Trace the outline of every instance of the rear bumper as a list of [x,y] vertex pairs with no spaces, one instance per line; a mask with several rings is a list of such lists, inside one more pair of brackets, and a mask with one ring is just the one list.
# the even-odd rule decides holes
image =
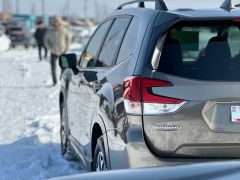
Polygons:
[[128,159],[129,165],[128,163],[128,168],[132,168],[151,167],[156,167],[171,166],[189,164],[196,163],[212,161],[209,159],[202,159],[198,158],[194,159],[186,158],[160,158],[156,156],[153,155],[148,149],[144,143],[131,143],[127,145]]
[[[236,160],[236,158],[222,158],[224,157],[218,158],[189,158],[185,157],[179,158],[161,158],[151,153],[145,143],[146,142],[130,142],[132,143],[127,143],[122,151],[110,151],[111,163],[111,168],[112,170],[117,169],[140,168],[147,167],[161,167],[168,166],[183,165],[199,163],[222,161]],[[217,148],[213,149],[217,154]],[[209,153],[209,148],[207,148],[207,153]]]
[[[161,158],[152,154],[144,143],[131,143],[127,145],[126,149],[128,156],[128,168],[132,168],[151,167],[158,167],[169,166],[182,165],[200,163],[212,162],[221,161],[226,161],[240,159],[240,158],[226,158],[222,157],[216,158],[189,158],[185,157],[177,158],[168,158],[170,157],[165,158],[163,157]],[[232,147],[232,151],[236,153],[239,151],[239,147]],[[217,155],[218,153],[218,148],[216,147],[212,149]],[[206,154],[208,154],[210,149],[208,146],[206,149]],[[204,153],[203,149],[201,149],[201,153]],[[225,147],[228,148],[230,147]]]
[[[144,125],[145,141],[152,152],[159,157],[163,156],[168,157],[201,158],[240,158],[240,137],[238,132],[239,128],[239,123],[231,123],[230,105],[221,104],[216,106],[209,106],[214,108],[206,108],[210,111],[203,110],[206,104],[204,101],[197,101],[193,102],[190,102],[179,111],[177,113],[159,116],[144,116]],[[202,114],[206,114],[206,118],[211,119],[208,123]]]
[[[199,147],[194,147],[182,146],[177,153],[187,155],[188,152],[190,156],[193,151],[202,155],[198,157],[193,158],[185,156],[186,157],[161,157],[156,155],[151,152],[146,143],[144,137],[141,117],[136,117],[132,116],[128,118],[128,128],[125,130],[123,130],[120,135],[112,130],[108,132],[109,157],[111,166],[111,169],[141,168],[144,167],[152,167],[171,166],[188,164],[209,162],[216,161],[224,161],[226,160],[237,159],[235,158],[219,156],[219,158],[207,158],[207,154],[208,156],[211,149],[213,153],[222,155],[221,149],[224,151],[228,148],[234,156],[240,151],[240,147],[236,146],[226,146],[226,147],[222,146],[221,147],[208,145]],[[206,158],[204,158],[204,153],[206,154]]]

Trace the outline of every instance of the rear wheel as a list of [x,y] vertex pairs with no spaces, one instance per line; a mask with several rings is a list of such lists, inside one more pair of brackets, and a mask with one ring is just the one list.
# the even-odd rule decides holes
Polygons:
[[61,145],[61,152],[64,158],[68,160],[76,160],[76,157],[71,147],[68,135],[69,135],[68,124],[67,113],[66,108],[64,104],[65,103],[61,103],[61,124],[60,129]]
[[95,150],[94,156],[93,169],[95,171],[104,171],[108,170],[107,168],[106,153],[105,155],[104,143],[103,138],[102,136],[98,138],[97,143]]
[[24,44],[25,49],[29,49],[29,44]]

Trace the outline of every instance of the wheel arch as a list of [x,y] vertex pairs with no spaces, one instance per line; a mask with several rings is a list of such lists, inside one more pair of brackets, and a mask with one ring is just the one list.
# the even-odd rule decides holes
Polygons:
[[96,147],[97,141],[97,139],[103,135],[102,129],[101,128],[99,124],[97,123],[96,122],[93,126],[92,131],[91,147],[91,154],[93,158],[94,156],[94,152]]
[[61,109],[61,103],[66,101],[66,100],[67,96],[66,98],[67,90],[65,87],[66,86],[61,86],[60,92],[59,95],[59,106]]
[[91,151],[92,159],[94,158],[95,148],[96,148],[97,140],[99,137],[103,136],[104,141],[104,145],[106,156],[107,161],[108,163],[109,169],[111,168],[110,159],[108,143],[108,139],[105,125],[103,121],[103,120],[99,114],[97,119],[98,120],[94,122],[92,126],[91,141]]
[[64,100],[64,94],[61,92],[60,91],[59,98],[59,104],[61,107],[61,104]]

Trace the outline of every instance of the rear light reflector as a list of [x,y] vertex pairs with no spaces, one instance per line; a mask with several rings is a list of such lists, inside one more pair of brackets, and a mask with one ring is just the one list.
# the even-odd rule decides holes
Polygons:
[[152,92],[152,88],[157,87],[167,87],[172,86],[172,83],[155,79],[135,76],[133,77],[126,78],[123,84],[123,91],[124,103],[126,111],[128,114],[139,115],[159,115],[164,114],[173,113],[177,111],[182,107],[185,105],[186,101],[174,98],[166,97],[157,95]]
[[124,99],[124,105],[127,113],[130,114],[137,115],[141,115],[142,113],[142,107],[140,102],[136,102]]
[[186,102],[184,101],[178,104],[166,104],[150,103],[144,103],[143,106],[143,111],[144,109],[143,114],[146,115],[152,115],[157,114],[161,115],[166,114],[173,113],[177,111],[182,107],[183,107],[183,104],[184,106]]

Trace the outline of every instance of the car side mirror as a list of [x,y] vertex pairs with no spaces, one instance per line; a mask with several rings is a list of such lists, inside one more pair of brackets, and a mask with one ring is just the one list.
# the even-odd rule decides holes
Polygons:
[[75,69],[77,64],[77,58],[76,54],[63,54],[65,55],[61,55],[59,59],[59,66],[62,68],[60,69],[72,68],[70,69]]

